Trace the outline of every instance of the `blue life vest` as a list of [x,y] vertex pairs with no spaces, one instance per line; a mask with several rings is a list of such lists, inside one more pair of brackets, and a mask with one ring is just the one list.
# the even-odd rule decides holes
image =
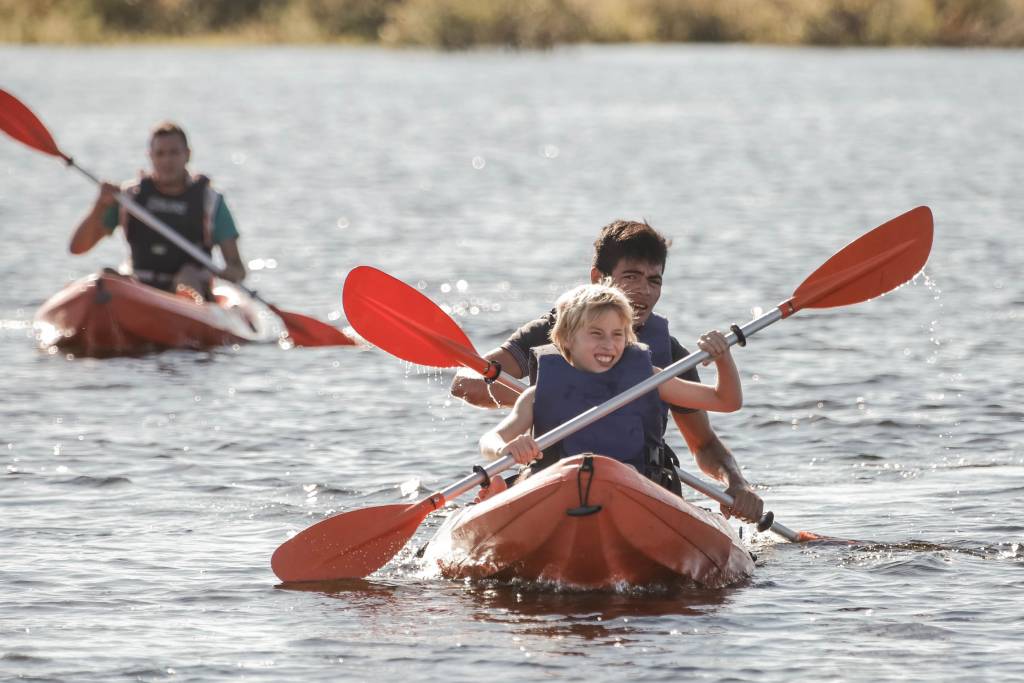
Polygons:
[[[171,196],[160,193],[150,177],[144,177],[134,186],[126,189],[133,199],[206,254],[211,254],[212,245],[209,204],[209,179],[204,176],[196,176],[181,195]],[[159,281],[149,283],[154,285],[169,284],[171,276],[175,274],[187,263],[196,263],[193,258],[133,216],[124,211],[121,221],[130,247],[133,270],[145,281],[160,275],[168,276]]]
[[[672,362],[671,339],[669,332],[669,323],[666,317],[651,313],[644,325],[637,332],[638,340],[649,347],[653,365],[665,370]],[[667,428],[670,405],[661,401],[662,427],[662,435]]]
[[649,348],[653,365],[663,369],[672,363],[671,340],[669,329],[669,322],[666,318],[655,313],[651,313],[644,325],[637,332],[638,340]]
[[[615,366],[605,372],[593,373],[576,369],[565,360],[553,345],[533,349],[537,357],[538,369],[534,400],[534,435],[538,437],[587,410],[600,404],[653,375],[650,351],[643,345],[629,345]],[[655,389],[568,437],[544,452],[544,457],[531,468],[538,469],[554,463],[563,456],[589,452],[608,456],[635,467],[645,475],[653,458],[658,457],[664,430],[663,405]]]

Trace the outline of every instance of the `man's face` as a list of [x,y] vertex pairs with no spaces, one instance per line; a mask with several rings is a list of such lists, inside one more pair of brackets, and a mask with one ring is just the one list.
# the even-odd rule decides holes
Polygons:
[[[634,324],[639,327],[646,322],[659,299],[661,294],[664,264],[657,264],[646,261],[623,258],[617,264],[610,275],[615,285],[626,293],[634,309]],[[591,282],[598,282],[602,277],[602,273],[595,268],[591,268]]]
[[154,174],[158,180],[169,182],[179,181],[186,173],[186,166],[190,157],[190,151],[179,135],[158,135],[151,140],[150,147],[150,157],[153,167]]

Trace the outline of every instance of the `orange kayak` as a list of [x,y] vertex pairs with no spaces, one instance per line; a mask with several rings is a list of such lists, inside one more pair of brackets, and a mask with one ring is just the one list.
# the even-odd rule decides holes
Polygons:
[[187,296],[171,294],[144,284],[133,278],[105,271],[74,281],[45,302],[35,314],[34,324],[41,347],[56,348],[86,356],[132,355],[161,349],[198,349],[252,342],[269,342],[279,339],[281,326],[277,317],[265,307],[228,283],[219,281],[214,287],[215,302],[198,302]]
[[444,576],[455,579],[527,580],[585,589],[607,589],[625,586],[667,585],[687,581],[714,588],[732,584],[750,575],[755,567],[751,556],[722,515],[694,506],[639,474],[635,469],[605,456],[579,456],[565,459],[501,493],[450,516],[428,547],[426,558],[436,562]]

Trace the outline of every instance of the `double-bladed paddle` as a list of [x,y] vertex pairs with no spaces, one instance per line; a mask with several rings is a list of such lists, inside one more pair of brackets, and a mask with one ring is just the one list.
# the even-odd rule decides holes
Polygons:
[[418,365],[433,367],[466,367],[477,372],[489,382],[497,381],[520,394],[526,387],[522,382],[504,372],[499,364],[481,357],[463,331],[452,318],[421,292],[401,281],[377,269],[367,266],[360,266],[349,272],[343,288],[343,306],[347,320],[365,340],[402,359]]
[[[5,90],[0,89],[0,130],[33,149],[59,158],[97,185],[102,185],[102,180],[80,166],[69,156],[60,150],[49,131],[35,114],[19,100]],[[335,327],[305,315],[280,309],[240,283],[235,285],[263,303],[281,318],[290,338],[296,346],[319,346],[354,345],[355,341]],[[214,263],[211,258],[123,192],[119,192],[115,195],[118,202],[130,213],[146,225],[177,246],[207,269],[216,274],[223,272]]]
[[[364,577],[382,567],[407,543],[426,516],[456,497],[512,466],[516,460],[507,454],[482,468],[475,468],[473,474],[413,504],[391,504],[341,513],[311,526],[279,546],[271,558],[272,569],[283,582],[295,582]],[[842,306],[873,299],[908,281],[923,268],[931,249],[933,230],[932,212],[926,207],[918,207],[885,223],[847,245],[811,274],[794,292],[792,296],[768,312],[733,330],[726,338],[729,345],[745,345],[748,337],[804,308],[822,308]],[[619,395],[583,413],[536,439],[541,451],[709,358],[708,353],[698,350]],[[775,522],[770,528],[795,543],[821,538],[813,533],[795,532]],[[689,476],[687,483],[729,505],[732,500],[724,493]]]

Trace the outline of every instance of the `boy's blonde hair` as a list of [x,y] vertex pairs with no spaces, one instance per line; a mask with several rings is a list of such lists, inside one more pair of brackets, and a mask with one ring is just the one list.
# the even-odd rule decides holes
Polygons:
[[569,359],[569,342],[578,331],[609,310],[617,312],[622,319],[626,332],[626,345],[638,342],[632,325],[633,311],[627,296],[619,289],[607,283],[610,279],[600,284],[581,285],[561,295],[556,302],[556,321],[550,333],[551,342],[565,358]]

